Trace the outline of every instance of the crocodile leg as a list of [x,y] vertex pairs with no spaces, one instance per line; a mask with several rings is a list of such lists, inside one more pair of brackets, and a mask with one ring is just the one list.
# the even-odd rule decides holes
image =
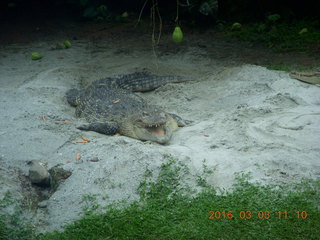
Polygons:
[[94,122],[89,124],[88,124],[77,127],[78,129],[88,131],[93,131],[104,134],[109,135],[113,135],[117,133],[119,128],[118,124],[113,122]]
[[289,76],[298,80],[309,83],[314,84],[320,86],[320,69],[318,69],[314,71],[294,71],[290,72]]
[[168,113],[177,123],[178,127],[184,127],[190,124],[191,123],[193,122],[189,120],[185,120],[181,118],[181,117],[177,115],[172,113]]

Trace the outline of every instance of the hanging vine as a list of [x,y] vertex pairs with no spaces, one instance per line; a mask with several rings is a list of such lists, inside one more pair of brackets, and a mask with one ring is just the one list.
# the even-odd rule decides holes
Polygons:
[[[150,16],[152,28],[152,43],[154,48],[154,45],[159,44],[161,38],[162,28],[162,18],[160,13],[159,8],[158,0],[152,0],[152,5],[150,9]],[[179,0],[177,0],[176,3],[176,14],[175,23],[177,27],[179,24],[179,6],[188,6],[190,5],[189,0],[186,0],[186,2],[185,4],[181,4]],[[136,26],[138,25],[141,20],[142,14],[149,0],[145,0],[145,1],[140,11],[138,19]],[[159,23],[158,34],[157,41],[155,36],[156,34],[156,24],[157,20]]]
[[179,0],[177,0],[176,9],[176,20],[175,18],[176,27],[178,25],[179,17]]
[[[152,4],[150,10],[150,17],[152,29],[152,33],[151,37],[153,52],[155,57],[157,58],[157,55],[155,50],[155,46],[160,42],[162,30],[162,18],[160,13],[159,8],[158,0],[152,0]],[[176,0],[176,13],[175,24],[176,26],[172,36],[174,42],[179,43],[182,41],[183,35],[181,30],[179,26],[179,6],[184,6],[186,7],[190,5],[189,0],[186,0],[186,4],[181,4],[179,0]],[[149,0],[145,0],[145,1],[140,11],[138,19],[136,26],[138,25],[141,20],[142,14]],[[158,30],[158,35],[156,32],[156,28],[157,22],[159,23]]]

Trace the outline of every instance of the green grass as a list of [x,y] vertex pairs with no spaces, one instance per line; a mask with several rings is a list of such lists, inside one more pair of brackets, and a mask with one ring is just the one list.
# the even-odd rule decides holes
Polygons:
[[[15,204],[15,202],[9,192],[6,192],[3,197],[0,201],[0,240],[20,240],[24,239],[29,240],[34,239],[34,234],[32,230],[31,226],[26,223],[24,223],[20,216],[21,208]],[[5,214],[4,211],[8,206],[15,206],[14,213],[12,214]]]
[[[320,45],[320,23],[316,21],[308,21],[296,20],[298,21],[286,22],[280,22],[282,23],[268,21],[260,23],[254,23],[242,25],[240,29],[232,31],[226,31],[228,27],[223,28],[225,32],[226,32],[227,36],[234,37],[241,40],[261,43],[272,49],[277,52],[300,51],[306,51],[312,54],[315,50],[313,49],[319,49]],[[307,32],[299,34],[302,29],[306,28]]]
[[268,68],[266,69],[273,70],[284,71],[289,72],[293,70],[296,71],[303,71],[316,69],[319,65],[317,64],[313,64],[306,66],[289,66],[285,64],[280,64],[276,65],[271,65],[265,66]]
[[14,220],[10,218],[7,217],[9,216],[0,216],[0,240],[24,240],[24,239],[28,240],[35,239],[34,234],[31,228],[31,227],[16,219]]
[[[239,174],[232,192],[225,192],[217,194],[216,190],[206,185],[198,194],[191,190],[184,184],[180,184],[182,176],[187,171],[185,167],[172,159],[163,164],[157,178],[153,181],[152,172],[147,173],[138,190],[140,201],[135,201],[129,204],[108,206],[104,212],[99,214],[92,213],[66,227],[63,232],[53,232],[37,236],[37,240],[76,240],[137,239],[153,239],[162,240],[193,239],[197,240],[206,239],[319,239],[320,233],[320,181],[305,181],[301,184],[286,186],[263,186],[249,182],[249,175]],[[211,214],[214,218],[210,219]]]
[[[276,191],[274,186],[262,186],[250,183],[246,177],[238,177],[233,191],[218,195],[213,188],[207,187],[197,194],[192,194],[179,184],[181,169],[172,160],[163,165],[160,173],[156,181],[146,180],[142,182],[139,192],[141,198],[140,202],[135,201],[128,206],[120,208],[109,207],[105,213],[87,216],[67,227],[64,232],[48,233],[38,238],[39,240],[72,239],[100,240],[105,239],[157,239],[161,240],[180,239],[313,239],[319,239],[320,233],[320,215],[318,210],[320,197],[320,182],[307,181],[294,187],[290,192],[288,186],[278,187]],[[217,219],[208,219],[211,215],[210,211],[215,211]],[[304,213],[308,214],[306,219]]]

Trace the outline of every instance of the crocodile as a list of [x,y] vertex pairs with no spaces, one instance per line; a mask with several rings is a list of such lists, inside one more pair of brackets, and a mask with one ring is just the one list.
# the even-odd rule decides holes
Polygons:
[[85,118],[88,124],[77,127],[81,130],[92,131],[108,135],[114,135],[118,133],[125,136],[145,141],[150,141],[162,144],[167,144],[170,140],[174,131],[179,127],[185,126],[188,122],[175,114],[166,112],[160,106],[148,104],[148,102],[134,92],[144,92],[153,90],[168,83],[177,83],[191,80],[180,76],[160,76],[152,74],[149,72],[136,72],[130,74],[113,76],[94,81],[87,87],[83,89],[71,89],[67,91],[66,96],[67,101],[71,106],[76,107],[75,113],[76,117]]
[[310,71],[291,71],[289,74],[289,76],[295,79],[305,82],[310,83],[315,85],[320,86],[320,68],[318,68],[318,69]]

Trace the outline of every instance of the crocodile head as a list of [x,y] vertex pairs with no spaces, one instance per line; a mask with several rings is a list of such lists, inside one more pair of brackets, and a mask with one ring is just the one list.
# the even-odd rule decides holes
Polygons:
[[122,123],[120,129],[120,133],[127,136],[141,140],[146,141],[151,141],[156,142],[161,144],[165,144],[171,139],[173,131],[178,128],[177,122],[167,113],[161,110],[153,109],[154,110],[149,110],[133,113],[130,114]]

